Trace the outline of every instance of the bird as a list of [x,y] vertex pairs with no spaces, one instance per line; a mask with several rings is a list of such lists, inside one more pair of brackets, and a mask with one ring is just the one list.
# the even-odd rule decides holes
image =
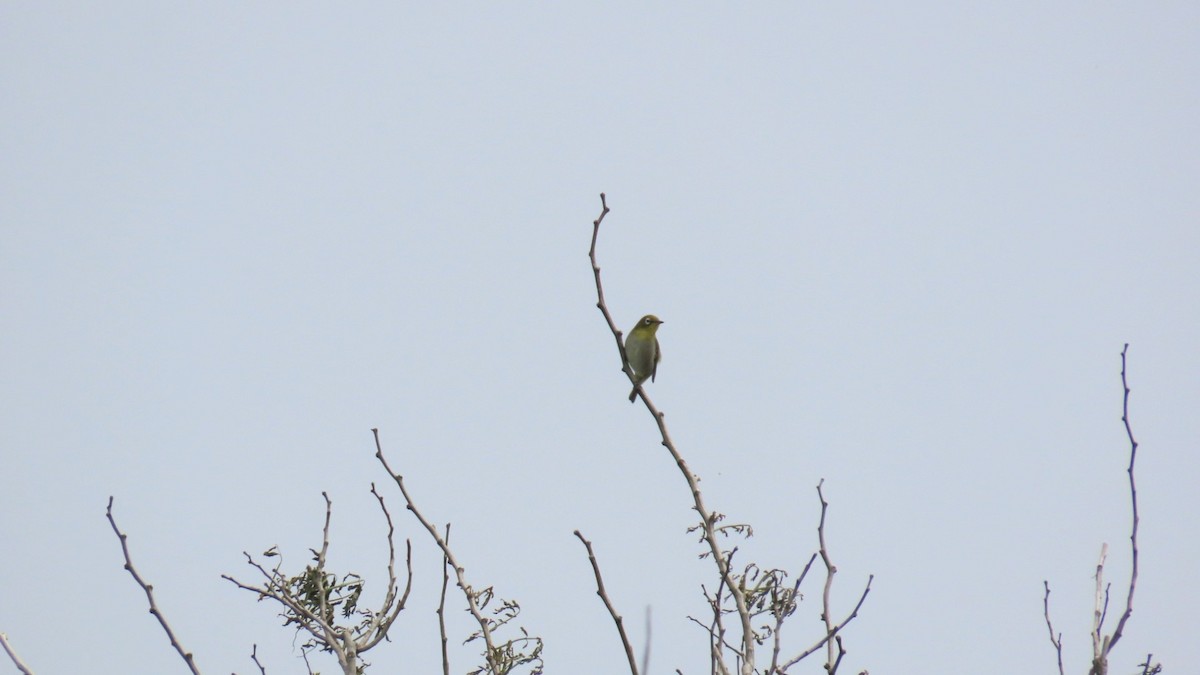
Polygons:
[[658,364],[661,360],[661,350],[656,335],[659,326],[664,322],[652,314],[647,314],[641,318],[630,332],[625,341],[625,349],[629,364],[635,373],[635,385],[630,394],[629,398],[630,402],[634,402],[637,394],[637,388],[647,379],[654,381]]

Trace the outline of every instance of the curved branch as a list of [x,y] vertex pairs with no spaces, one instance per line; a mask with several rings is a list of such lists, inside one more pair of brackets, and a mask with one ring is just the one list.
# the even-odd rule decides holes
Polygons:
[[458,562],[445,539],[439,534],[437,530],[420,512],[404,486],[403,477],[392,470],[383,454],[378,428],[372,429],[377,449],[376,457],[397,484],[407,503],[407,507],[430,534],[441,550],[455,572],[458,585],[468,600],[468,609],[479,625],[486,645],[486,660],[493,673],[498,673],[499,669],[495,655],[495,647],[488,620],[482,615],[475,591],[465,578],[465,569]]
[[607,206],[605,193],[599,193],[602,205],[602,210],[599,216],[593,223],[593,232],[589,253],[589,257],[595,280],[598,296],[597,304],[615,338],[616,344],[622,360],[622,369],[629,378],[632,383],[636,383],[636,377],[629,365],[622,338],[622,332],[616,326],[607,308],[600,277],[600,268],[596,260],[596,247],[600,225],[610,210]]
[[380,612],[371,617],[369,630],[364,631],[364,637],[357,647],[358,652],[364,652],[372,648],[384,639],[400,612],[404,609],[411,590],[413,577],[411,540],[406,540],[406,549],[407,582],[404,592],[397,601],[397,588],[395,570],[394,525],[383,498],[378,492],[374,483],[371,483],[371,492],[376,498],[388,524],[388,535],[389,555],[388,572],[389,578],[388,589]]
[[[670,454],[686,480],[694,502],[694,508],[700,516],[705,539],[722,581],[726,586],[735,603],[742,630],[742,675],[749,675],[753,672],[755,644],[751,613],[747,605],[744,592],[734,581],[730,567],[717,542],[714,528],[717,517],[705,507],[698,485],[699,479],[691,471],[673,443],[664,421],[665,415],[657,409],[639,385],[637,390],[654,418],[664,445]],[[602,212],[593,223],[594,227],[589,254],[596,285],[598,300],[597,304],[613,334],[622,362],[622,369],[632,382],[637,382],[629,366],[622,339],[622,333],[616,326],[606,305],[600,275],[600,268],[596,260],[596,246],[601,223],[608,211],[605,194],[601,193]]]

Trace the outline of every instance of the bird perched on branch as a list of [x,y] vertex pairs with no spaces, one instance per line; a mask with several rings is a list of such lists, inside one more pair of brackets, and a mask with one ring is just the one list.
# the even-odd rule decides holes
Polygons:
[[661,359],[661,352],[656,335],[659,326],[664,322],[654,315],[648,314],[641,318],[625,339],[625,349],[629,364],[635,373],[635,385],[629,397],[630,403],[635,401],[638,387],[647,379],[654,380],[656,374],[657,366]]

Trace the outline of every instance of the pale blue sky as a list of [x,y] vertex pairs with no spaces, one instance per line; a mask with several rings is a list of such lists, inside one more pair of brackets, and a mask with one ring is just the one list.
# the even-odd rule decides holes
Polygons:
[[[390,458],[431,520],[454,523],[454,546],[474,582],[522,602],[526,628],[546,638],[547,673],[622,673],[624,658],[573,529],[593,539],[612,594],[640,648],[644,607],[654,609],[653,672],[707,673],[704,635],[684,617],[704,613],[698,585],[713,578],[692,535],[689,495],[643,408],[633,405],[596,302],[586,252],[601,190],[610,197],[600,250],[610,305],[623,329],[650,310],[663,317],[664,362],[650,391],[715,509],[757,528],[739,557],[798,570],[815,547],[816,482],[826,479],[837,606],[849,609],[870,572],[877,580],[860,617],[846,633],[846,673],[1005,673],[1054,671],[1040,606],[1046,578],[1071,672],[1086,669],[1094,562],[1107,540],[1114,593],[1128,577],[1127,445],[1120,422],[1119,350],[1129,341],[1132,417],[1141,447],[1142,565],[1134,616],[1114,656],[1114,673],[1129,673],[1151,651],[1175,674],[1195,668],[1200,465],[1200,7],[1194,3],[1048,3],[900,4],[462,4],[429,8],[272,3],[7,3],[0,7],[0,628],[40,674],[183,672],[126,571],[103,514],[108,495],[163,609],[205,673],[252,672],[251,642],[272,674],[304,672],[290,630],[219,574],[250,576],[240,554],[278,545],[296,570],[319,539],[323,489],[334,499],[333,566],[362,572],[378,598],[383,526],[368,485],[379,482],[416,554],[416,589],[388,644],[369,654],[377,672],[435,672],[439,558],[375,463],[369,428],[380,427]],[[820,634],[814,582],[789,631],[796,651]],[[454,654],[455,673],[475,665],[474,648]],[[469,617],[456,611],[451,630],[465,638]]]

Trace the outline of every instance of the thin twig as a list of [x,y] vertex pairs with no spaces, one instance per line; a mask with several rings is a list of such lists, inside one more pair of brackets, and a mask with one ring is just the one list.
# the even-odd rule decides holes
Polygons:
[[253,643],[252,648],[252,652],[251,656],[252,660],[259,669],[260,671],[260,675],[266,675],[266,671],[264,666],[262,665],[257,656],[257,645]]
[[713,646],[714,652],[719,647],[737,653],[737,648],[733,645],[722,639],[718,638],[718,634],[715,628],[710,625],[706,625],[691,615],[687,615],[686,618],[701,627],[705,632],[709,634],[713,642]]
[[648,605],[646,608],[646,625],[644,647],[640,672],[644,674],[649,672],[649,667],[652,639],[651,631],[652,621],[651,607]]
[[2,646],[14,664],[23,675],[34,675],[32,670],[25,664],[22,661],[14,649],[10,644],[5,633],[0,632],[0,646]]
[[[732,571],[718,544],[714,530],[716,520],[713,513],[706,508],[698,485],[699,480],[689,468],[673,443],[664,421],[665,415],[657,409],[641,387],[636,388],[655,420],[664,446],[670,454],[686,480],[694,501],[694,507],[700,517],[705,537],[721,578],[734,601],[742,629],[741,675],[752,675],[754,667],[754,653],[755,643],[751,612],[747,605],[745,595],[733,580]],[[600,193],[602,208],[600,216],[595,220],[589,255],[594,276],[598,300],[597,305],[613,334],[622,362],[622,369],[632,382],[636,382],[625,352],[621,332],[616,326],[606,305],[600,274],[600,268],[596,259],[596,247],[600,226],[608,211],[605,194]]]
[[834,637],[851,621],[856,618],[860,609],[869,593],[871,585],[874,577],[872,573],[869,577],[865,588],[854,608],[848,616],[841,622],[833,627],[832,631],[828,633],[814,644],[804,651],[784,664],[781,671],[785,671],[796,663],[810,655],[823,646],[826,642]]
[[486,646],[486,660],[493,673],[499,672],[495,654],[495,647],[488,620],[482,615],[474,589],[466,580],[464,567],[458,563],[446,540],[439,534],[437,530],[419,511],[404,485],[403,477],[392,470],[383,454],[378,428],[372,429],[377,448],[376,457],[397,484],[407,503],[407,507],[430,534],[441,550],[455,572],[458,586],[463,591],[468,603],[468,609],[480,627]]
[[[833,577],[837,571],[830,558],[825,540],[824,527],[828,504],[823,495],[823,478],[816,487],[821,507],[821,513],[818,526],[819,554],[827,569],[827,575],[824,588],[822,618],[826,626],[826,634],[814,644],[783,665],[779,672],[784,672],[793,665],[827,644],[827,659],[826,668],[828,675],[834,675],[846,652],[839,638],[831,643],[848,624],[856,617],[870,590],[874,575],[869,575],[865,588],[852,611],[837,625],[832,624],[829,597]],[[801,574],[800,581],[806,576],[812,563],[812,559]]]
[[[821,508],[818,529],[819,553],[827,571],[823,592],[821,617],[826,627],[826,634],[832,634],[833,623],[830,602],[830,597],[833,580],[837,572],[837,568],[832,562],[827,549],[824,530],[826,515],[828,508],[828,502],[824,499],[822,489],[824,480],[822,477],[816,488],[819,497]],[[835,660],[834,641],[827,641],[827,655],[826,670],[831,675],[835,672],[834,664]]]
[[606,591],[596,557],[593,550],[592,543],[583,536],[579,530],[575,530],[574,534],[584,545],[588,555],[588,559],[592,567],[597,586],[597,593],[602,600],[617,628],[621,642],[624,648],[632,675],[638,675],[638,669],[633,648],[627,636],[621,615],[617,613]]
[[143,590],[148,600],[150,613],[156,618],[167,635],[171,645],[179,654],[194,675],[199,675],[199,670],[195,664],[193,654],[185,650],[179,642],[173,631],[157,606],[153,593],[153,586],[145,582],[135,568],[131,559],[127,542],[127,535],[120,531],[115,521],[112,510],[114,498],[110,496],[105,514],[120,542],[125,560],[125,568]]
[[332,647],[339,663],[345,673],[353,672],[352,668],[357,670],[357,655],[353,641],[348,639],[342,640],[346,630],[338,627],[334,624],[331,612],[328,605],[328,597],[329,591],[325,584],[326,579],[324,573],[329,545],[329,533],[331,521],[331,500],[327,493],[323,490],[322,495],[326,503],[326,509],[321,550],[317,554],[316,567],[319,573],[314,575],[316,582],[321,620],[329,629],[334,639],[327,641],[327,645]]
[[406,540],[406,548],[407,584],[402,596],[397,600],[396,594],[397,588],[395,569],[394,526],[383,497],[378,492],[372,481],[371,492],[376,498],[388,524],[387,540],[389,545],[388,588],[381,610],[372,616],[367,626],[363,629],[364,639],[356,646],[359,653],[367,651],[386,638],[392,625],[405,606],[411,590],[413,577],[411,540]]
[[837,645],[837,656],[835,661],[831,665],[827,666],[827,672],[831,673],[836,673],[839,666],[846,653],[842,643],[842,635],[835,636],[835,641]]
[[1108,659],[1112,649],[1123,635],[1125,626],[1132,613],[1134,596],[1138,574],[1139,555],[1137,537],[1140,522],[1134,469],[1137,455],[1138,444],[1133,434],[1129,417],[1129,399],[1131,391],[1128,385],[1127,372],[1127,354],[1129,346],[1126,342],[1121,353],[1121,380],[1123,392],[1122,419],[1130,446],[1129,464],[1127,468],[1132,516],[1132,522],[1130,538],[1131,554],[1131,571],[1125,607],[1112,634],[1108,636],[1102,636],[1101,629],[1107,610],[1107,589],[1104,593],[1104,608],[1100,608],[1100,588],[1104,562],[1107,552],[1107,543],[1102,549],[1100,561],[1097,567],[1097,606],[1093,623],[1092,639],[1093,643],[1093,660],[1090,672],[1093,675],[1105,675],[1108,670]]
[[818,553],[814,553],[803,569],[796,582],[795,589],[798,593],[798,588],[805,578],[813,564],[818,556]]
[[[718,646],[729,650],[734,654],[735,658],[745,660],[744,652],[729,644],[726,638],[727,631],[724,625],[722,610],[723,603],[722,598],[724,591],[728,585],[725,577],[721,576],[719,580],[718,586],[713,598],[714,620],[717,631],[717,640]],[[738,553],[738,548],[734,547],[724,558],[727,569],[732,569],[732,558]],[[728,671],[722,660],[719,667],[723,671]]]
[[599,216],[593,223],[594,228],[589,251],[589,256],[597,288],[598,298],[597,306],[601,311],[615,338],[618,350],[621,356],[622,369],[632,382],[636,383],[636,377],[629,365],[622,338],[622,332],[618,329],[607,308],[600,279],[600,268],[597,263],[595,253],[600,225],[610,210],[607,205],[605,193],[601,193],[600,197],[602,205],[602,210]]
[[1132,513],[1131,544],[1131,573],[1127,596],[1126,607],[1119,620],[1108,646],[1110,651],[1122,637],[1125,625],[1132,613],[1135,588],[1138,575],[1138,549],[1137,538],[1139,523],[1139,515],[1134,470],[1138,444],[1134,438],[1129,419],[1129,403],[1130,389],[1128,385],[1126,371],[1126,357],[1129,345],[1126,343],[1121,353],[1121,376],[1123,391],[1123,405],[1122,418],[1130,445],[1130,459],[1127,471],[1129,480]]
[[1059,675],[1064,675],[1062,656],[1062,635],[1060,631],[1056,636],[1051,622],[1048,603],[1050,592],[1048,581],[1044,580],[1045,593],[1044,596],[1044,614],[1051,644],[1055,647],[1056,651],[1057,660]]
[[[842,629],[856,617],[868,594],[873,580],[873,574],[869,576],[866,586],[852,612],[842,621],[836,625],[832,623],[832,614],[830,604],[830,593],[833,577],[838,572],[829,555],[825,540],[824,527],[828,504],[823,495],[823,478],[816,487],[821,507],[821,513],[818,526],[819,554],[827,569],[827,574],[823,592],[823,607],[821,617],[826,627],[826,634],[816,643],[786,663],[778,672],[783,672],[796,663],[810,655],[822,646],[827,647],[827,661],[824,668],[829,675],[835,674],[846,652],[839,634]],[[796,584],[798,590],[800,580],[806,576],[813,561],[810,559]]]
[[[436,612],[438,619],[443,669],[443,675],[450,675],[450,667],[448,653],[448,641],[445,620],[445,601],[449,578],[449,570],[448,572],[449,560],[443,555],[443,580],[438,607]],[[451,525],[448,521],[445,527],[447,544],[449,545]]]
[[1107,616],[1107,612],[1109,605],[1110,599],[1111,581],[1105,584],[1103,600],[1103,604],[1099,621],[1099,627],[1103,627]]
[[328,605],[328,597],[329,591],[326,587],[326,578],[324,573],[329,545],[332,502],[327,492],[322,491],[322,496],[326,503],[326,511],[323,532],[322,546],[316,557],[316,568],[318,572],[315,576],[322,628],[326,629],[331,639],[326,639],[326,644],[331,647],[344,673],[350,673],[357,669],[357,657],[352,640],[344,639],[345,629],[339,628],[333,621],[332,613]]
[[715,624],[711,625],[706,625],[691,615],[685,617],[699,626],[709,635],[710,643],[710,673],[713,675],[728,675],[728,669],[723,660],[721,653],[721,648],[723,647],[736,652],[736,648],[719,638]]

